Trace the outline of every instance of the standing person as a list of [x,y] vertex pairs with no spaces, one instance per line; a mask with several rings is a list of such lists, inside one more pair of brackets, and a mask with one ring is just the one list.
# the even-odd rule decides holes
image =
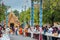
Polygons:
[[[32,31],[34,30],[34,32],[39,32],[39,25],[35,25],[35,29],[34,27]],[[34,36],[33,37],[38,40],[39,40],[39,34],[34,34]]]
[[19,29],[19,34],[22,35],[23,33],[23,28],[21,26]]
[[52,34],[53,29],[51,25],[48,29],[48,33],[51,33]]
[[36,31],[39,31],[39,25],[36,25]]
[[10,30],[10,29],[7,25],[6,30],[6,34],[9,34]]
[[25,28],[24,31],[25,35],[23,36],[28,36],[28,28]]
[[[52,32],[53,34],[53,36],[58,36],[58,28],[56,27],[54,27]],[[59,38],[53,37],[52,36],[52,40],[57,40]]]
[[10,34],[13,34],[12,28],[10,28]]
[[15,34],[18,35],[17,31],[18,31],[17,25],[15,28]]
[[[42,29],[44,33],[45,34],[46,33],[48,29],[46,25],[45,27],[42,27]],[[43,40],[47,40],[47,36],[45,36],[47,35],[43,35]]]
[[5,34],[5,29],[6,28],[2,27],[2,33]]
[[2,37],[2,26],[0,24],[0,37]]
[[11,26],[11,28],[14,35],[15,30],[14,26]]
[[41,33],[43,32],[42,28],[43,26],[38,29],[40,29],[40,33],[39,37],[40,35],[40,40],[43,40],[43,35]]

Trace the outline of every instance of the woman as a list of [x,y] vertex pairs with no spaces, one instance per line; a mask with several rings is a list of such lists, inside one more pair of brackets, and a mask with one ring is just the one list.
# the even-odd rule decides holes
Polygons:
[[[42,40],[42,34],[38,35],[40,34],[34,34],[34,38],[38,39],[36,40]],[[36,31],[41,33],[42,32],[42,28],[38,25],[34,26],[36,27]],[[39,38],[40,35],[40,39]]]
[[[53,36],[58,36],[58,28],[56,27],[54,27],[52,32],[53,34]],[[53,37],[52,36],[52,40],[57,40],[59,38]]]
[[15,34],[18,35],[17,30],[18,32],[18,27],[17,29],[18,26],[16,26],[15,29]]

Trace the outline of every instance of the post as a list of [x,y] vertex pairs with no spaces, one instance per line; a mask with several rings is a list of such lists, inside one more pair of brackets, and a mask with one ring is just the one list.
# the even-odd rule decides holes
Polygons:
[[40,22],[40,27],[42,27],[42,10],[43,12],[42,7],[42,0],[40,0],[40,12],[39,16]]
[[8,25],[8,14],[6,9],[6,28]]
[[31,0],[31,26],[34,26],[34,4],[33,0]]

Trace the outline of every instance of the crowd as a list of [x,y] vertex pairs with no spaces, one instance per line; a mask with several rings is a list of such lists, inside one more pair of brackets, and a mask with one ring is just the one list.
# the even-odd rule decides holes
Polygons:
[[[39,33],[44,32],[45,35],[46,31],[48,33],[53,34],[53,36],[58,36],[60,33],[60,27],[52,26],[44,26],[40,27],[39,25],[35,25],[34,27],[30,27],[30,25],[29,25],[24,28],[22,28],[22,26],[17,27],[17,25],[15,28],[11,27],[6,26],[8,27],[2,27],[0,24],[0,37],[2,37],[2,36],[5,32],[9,34],[16,35],[22,35],[26,36],[30,36],[32,35],[28,32],[41,32]],[[46,40],[47,40],[47,38],[44,34],[43,36],[43,39]],[[57,40],[59,38],[56,38],[52,37],[53,40]],[[36,35],[33,36],[37,36],[32,38],[38,38],[36,37],[38,36]]]

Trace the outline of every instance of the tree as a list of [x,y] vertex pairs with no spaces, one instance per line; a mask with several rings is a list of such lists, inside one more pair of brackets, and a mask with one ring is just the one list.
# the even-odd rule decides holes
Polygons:
[[15,15],[19,17],[19,11],[16,10],[12,11],[16,14]]
[[4,5],[3,1],[0,5],[0,22],[4,20],[5,18],[5,14],[7,10],[7,9],[9,6]]
[[[50,0],[48,1],[46,0],[45,0],[43,5],[45,8],[43,10],[43,19],[47,24],[47,22],[53,25],[54,22],[58,22],[56,21],[58,18],[56,14],[59,14],[57,10],[58,7],[56,6],[59,6],[58,2],[60,1],[58,0],[52,0],[54,1]],[[56,17],[57,17],[57,18],[56,19]]]
[[[60,0],[56,0],[54,1],[54,0],[52,1],[52,0],[48,1],[47,0],[43,0],[45,2],[43,3],[43,22],[45,25],[46,23],[53,24],[54,22],[60,22]],[[24,15],[27,15],[26,18],[28,19],[28,21],[30,21],[30,11],[31,9],[29,9],[20,13],[20,22],[22,22],[22,20],[24,21],[23,17],[24,18]],[[38,16],[39,16],[39,9],[38,8],[34,8],[34,23],[38,23],[39,22],[39,17]],[[25,13],[25,14],[24,14]],[[29,16],[28,15],[29,15]],[[26,21],[27,21],[27,20]]]
[[5,13],[4,15],[5,11],[5,5],[1,4],[0,5],[0,22],[5,19]]

